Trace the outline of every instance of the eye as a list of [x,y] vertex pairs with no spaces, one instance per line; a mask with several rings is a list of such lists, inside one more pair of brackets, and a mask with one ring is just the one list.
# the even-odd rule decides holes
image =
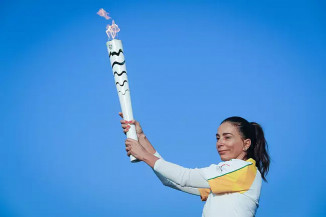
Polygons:
[[220,138],[216,138],[217,142],[219,139]]
[[228,136],[226,137],[225,138],[225,139],[229,139],[232,138]]

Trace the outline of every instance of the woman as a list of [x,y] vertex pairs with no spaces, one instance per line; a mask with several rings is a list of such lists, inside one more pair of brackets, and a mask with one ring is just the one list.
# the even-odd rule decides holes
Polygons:
[[[213,164],[208,167],[199,169],[188,169],[166,161],[159,155],[151,144],[147,139],[138,122],[134,120],[130,121],[121,120],[122,127],[125,133],[129,130],[131,124],[135,124],[139,141],[128,139],[125,142],[128,157],[131,155],[151,166],[164,185],[195,195],[200,195],[202,200],[207,202],[204,207],[202,216],[209,217],[213,216],[230,217],[236,216],[247,217],[255,216],[260,194],[262,179],[266,181],[266,176],[269,170],[270,158],[267,151],[267,145],[263,131],[260,125],[254,122],[250,122],[240,117],[231,117],[224,120],[219,127],[216,136],[217,141],[216,146],[222,162],[218,164]],[[123,113],[119,113],[121,117]]]

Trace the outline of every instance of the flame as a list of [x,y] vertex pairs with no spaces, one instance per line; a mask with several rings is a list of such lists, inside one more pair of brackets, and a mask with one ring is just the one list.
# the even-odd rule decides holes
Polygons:
[[118,25],[115,24],[114,20],[112,20],[112,25],[107,25],[106,30],[107,28],[106,33],[110,39],[110,36],[113,40],[115,38],[117,34],[120,30],[118,26]]
[[102,8],[100,9],[99,10],[97,13],[99,16],[103,17],[108,20],[112,17],[109,17],[108,12],[107,12]]
[[[118,25],[115,24],[114,20],[112,20],[112,25],[107,25],[106,28],[106,33],[109,39],[111,38],[114,39],[117,35],[117,34],[120,30],[118,26]],[[96,13],[100,16],[103,17],[108,20],[112,18],[108,16],[108,12],[107,12],[102,8]]]

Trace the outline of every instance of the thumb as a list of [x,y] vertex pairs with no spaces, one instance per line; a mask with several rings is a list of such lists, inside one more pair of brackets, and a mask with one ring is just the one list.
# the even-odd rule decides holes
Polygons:
[[140,126],[138,121],[134,120],[131,120],[130,123],[135,125],[136,126]]

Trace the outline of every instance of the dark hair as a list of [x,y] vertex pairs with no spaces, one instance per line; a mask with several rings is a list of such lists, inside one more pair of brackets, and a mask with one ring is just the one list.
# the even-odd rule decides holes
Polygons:
[[251,140],[251,144],[248,150],[247,151],[247,158],[252,158],[256,161],[256,165],[262,176],[263,180],[267,181],[266,176],[269,170],[270,161],[270,157],[268,153],[268,146],[264,136],[264,133],[262,128],[258,123],[254,122],[250,122],[250,123],[245,119],[240,117],[234,116],[226,119],[220,123],[228,122],[232,124],[237,127],[243,139],[249,139]]

